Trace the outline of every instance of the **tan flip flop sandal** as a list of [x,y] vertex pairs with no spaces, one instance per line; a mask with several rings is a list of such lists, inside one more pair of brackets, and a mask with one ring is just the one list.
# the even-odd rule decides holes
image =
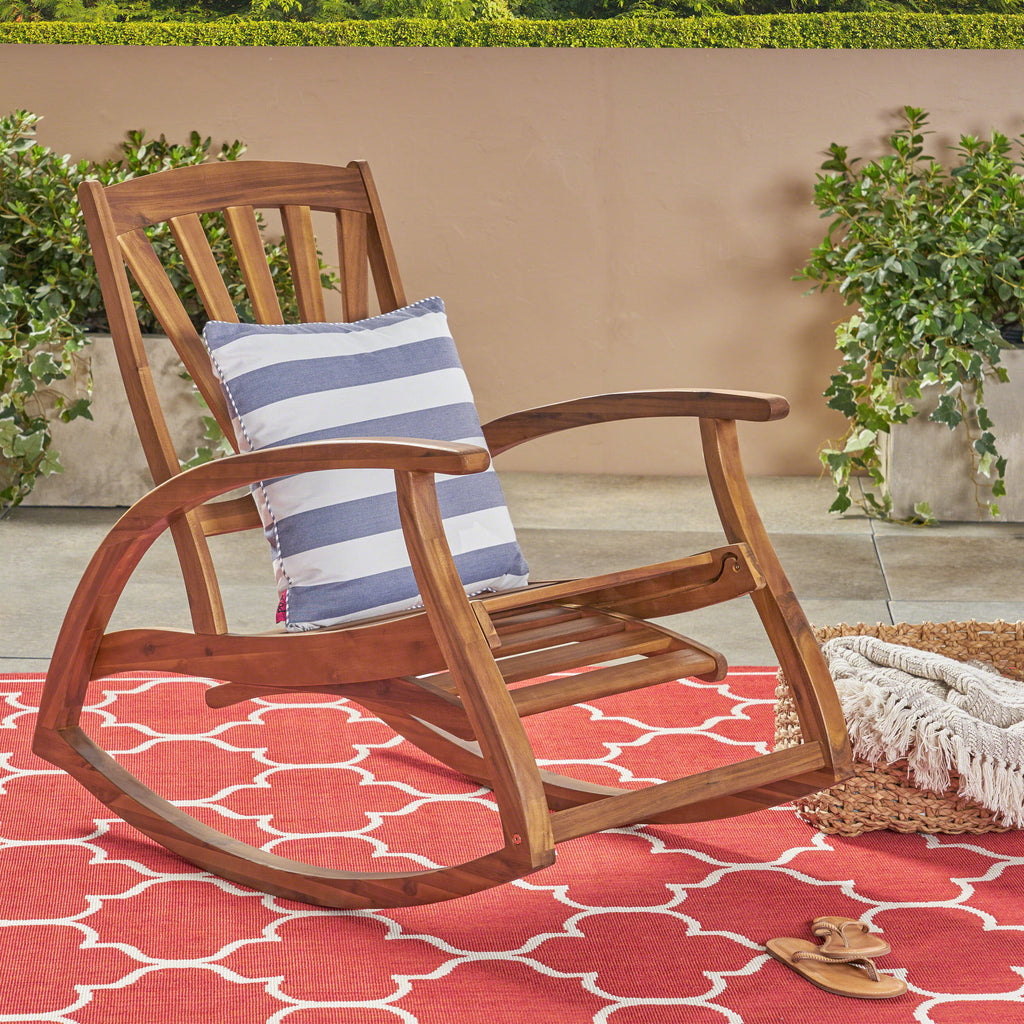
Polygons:
[[848,959],[848,954],[853,953],[860,957],[874,958],[891,952],[891,947],[884,939],[872,932],[864,922],[846,917],[834,916],[822,916],[814,919],[811,926],[813,934],[823,940],[817,952],[830,958],[836,956],[843,960]]
[[900,979],[878,973],[874,964],[870,959],[851,954],[849,960],[822,956],[818,951],[819,947],[807,940],[792,938],[777,938],[768,941],[766,948],[771,956],[817,987],[832,994],[863,999],[878,999],[898,997],[907,991],[907,984]]

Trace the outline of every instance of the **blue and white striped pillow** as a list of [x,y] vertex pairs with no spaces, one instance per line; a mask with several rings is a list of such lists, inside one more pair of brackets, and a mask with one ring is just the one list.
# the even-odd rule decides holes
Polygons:
[[[301,442],[348,437],[396,436],[485,444],[471,392],[449,330],[442,299],[429,298],[384,315],[352,323],[284,325],[254,325],[211,321],[202,336],[229,401],[239,447],[244,451]],[[421,600],[402,536],[392,471],[360,469],[301,474],[252,486],[271,548],[279,591],[285,594],[289,630],[302,630],[420,606]],[[444,526],[464,587],[471,593],[525,586],[528,570],[516,540],[496,473],[492,469],[469,476],[437,476],[436,485]]]

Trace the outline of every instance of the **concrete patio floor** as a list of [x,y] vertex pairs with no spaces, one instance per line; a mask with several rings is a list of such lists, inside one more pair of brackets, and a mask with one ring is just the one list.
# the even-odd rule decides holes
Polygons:
[[[757,478],[750,482],[762,516],[797,595],[812,623],[1024,620],[1024,524],[952,524],[922,529],[875,523],[860,515],[830,516],[831,489],[826,479],[803,478]],[[680,557],[724,542],[706,482],[698,479],[509,473],[501,475],[514,522],[534,578],[560,578]],[[120,509],[20,507],[0,522],[0,557],[6,569],[0,587],[0,672],[45,671],[62,619],[80,575],[96,546],[120,514]],[[262,631],[272,626],[276,601],[266,544],[257,533],[216,538],[211,543],[222,577],[231,628],[238,631]],[[188,626],[187,605],[172,546],[164,537],[146,556],[118,606],[112,626]],[[778,663],[749,601],[741,600],[666,620],[681,632],[720,649],[733,665],[772,665]]]

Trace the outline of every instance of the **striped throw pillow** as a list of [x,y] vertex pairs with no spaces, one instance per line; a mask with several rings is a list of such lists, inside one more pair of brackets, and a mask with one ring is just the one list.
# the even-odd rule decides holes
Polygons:
[[[451,337],[442,300],[435,296],[390,313],[353,323],[266,325],[208,322],[202,336],[227,396],[239,445],[243,451],[301,442],[339,438],[389,436],[485,444],[470,389]],[[421,606],[421,601],[401,530],[392,471],[359,469],[309,473],[258,483],[253,491],[271,547],[278,588],[285,598],[287,629],[304,630]],[[436,485],[445,531],[462,581],[469,594],[525,586],[528,576],[496,474],[492,469],[469,476],[437,476]]]

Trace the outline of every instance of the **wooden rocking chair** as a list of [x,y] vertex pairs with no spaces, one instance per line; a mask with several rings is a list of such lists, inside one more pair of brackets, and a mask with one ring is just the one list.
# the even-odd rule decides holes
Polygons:
[[[683,823],[745,814],[829,787],[852,773],[844,718],[827,668],[753,504],[741,466],[735,421],[771,421],[787,415],[786,400],[772,395],[691,390],[660,390],[580,398],[503,417],[483,426],[488,446],[403,438],[341,438],[244,452],[182,472],[153,384],[125,267],[130,270],[225,433],[233,438],[230,410],[206,350],[144,232],[166,221],[212,321],[239,320],[199,217],[220,210],[227,224],[257,322],[283,322],[254,210],[280,211],[302,323],[326,320],[311,211],[328,211],[336,220],[346,321],[367,319],[370,270],[382,313],[406,305],[395,259],[369,168],[244,161],[175,169],[113,185],[85,182],[79,192],[126,390],[156,486],[115,524],[87,568],[64,620],[47,679],[34,743],[36,753],[71,774],[117,815],[190,862],[259,891],[330,907],[376,908],[444,901],[518,878],[554,863],[556,842],[631,823]],[[449,867],[397,873],[352,872],[311,866],[248,846],[195,820],[134,778],[79,727],[89,682],[115,673],[143,670],[179,672],[222,681],[207,692],[213,707],[280,692],[303,691],[348,696],[436,759],[493,789],[504,837],[503,847]],[[490,456],[551,432],[632,417],[697,417],[708,475],[728,544],[714,550],[629,571],[467,597],[443,533],[433,474],[477,474],[489,467]],[[793,691],[804,740],[801,745],[633,791],[593,785],[539,769],[520,718],[684,677],[719,681],[727,671],[723,655],[645,619],[684,612],[749,594]],[[366,467],[393,470],[404,536],[423,608],[310,632],[229,633],[206,537],[262,525],[251,497],[223,498],[238,486],[312,471]],[[165,529],[172,533],[188,593],[194,630],[140,629],[106,632],[115,604],[144,553]],[[600,668],[550,681],[530,681],[582,665]]]

